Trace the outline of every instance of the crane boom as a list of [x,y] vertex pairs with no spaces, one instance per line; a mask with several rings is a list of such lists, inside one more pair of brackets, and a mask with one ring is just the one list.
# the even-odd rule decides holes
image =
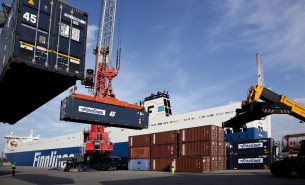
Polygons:
[[[246,123],[251,122],[249,121],[259,120],[269,115],[274,114],[288,114],[295,117],[299,119],[303,122],[305,122],[305,106],[302,105],[286,97],[287,96],[280,95],[268,89],[261,85],[253,85],[250,89],[246,100],[242,102],[242,108],[236,110],[236,116],[225,122],[223,124],[224,127],[233,127],[233,130],[239,130],[240,127],[245,127]],[[262,99],[265,102],[257,102]]]
[[115,20],[116,10],[116,4],[117,0],[104,0],[100,22],[98,44],[95,50],[96,59],[95,66],[95,76],[93,92],[94,96],[115,97],[112,87],[111,83],[113,78],[117,75],[119,69],[117,65],[115,69],[111,67],[111,61],[113,41],[114,31]]

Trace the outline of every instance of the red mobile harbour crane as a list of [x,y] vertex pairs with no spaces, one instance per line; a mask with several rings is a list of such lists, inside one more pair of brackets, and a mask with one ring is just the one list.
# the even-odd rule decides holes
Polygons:
[[[85,78],[81,83],[94,95],[91,96],[75,93],[76,87],[70,91],[70,95],[61,101],[60,119],[66,121],[85,123],[92,124],[90,132],[86,131],[84,132],[86,143],[86,154],[98,155],[111,153],[113,149],[112,143],[108,140],[108,133],[104,133],[104,126],[108,126],[135,129],[142,129],[148,126],[148,113],[144,111],[144,107],[142,106],[132,104],[116,99],[116,96],[112,88],[112,79],[117,76],[120,68],[120,49],[117,50],[116,64],[115,68],[111,66],[111,61],[113,41],[116,7],[116,0],[104,0],[100,23],[98,43],[97,47],[94,49],[95,59],[95,70],[87,69],[87,73]],[[119,38],[119,47],[121,42]]]
[[[301,120],[300,122],[305,122],[305,107],[302,105],[286,97],[287,96],[280,95],[260,85],[255,85],[250,88],[247,100],[242,102],[242,108],[236,110],[236,116],[227,121],[223,123],[223,127],[232,127],[234,132],[238,132],[241,128],[246,129],[246,123],[264,118],[265,117],[272,114],[288,114],[297,118]],[[283,144],[283,151],[288,153],[284,158],[276,161],[271,164],[270,169],[272,174],[276,176],[289,176],[293,172],[297,172],[301,176],[305,177],[305,134],[286,135],[282,140]],[[264,101],[262,102],[258,101],[259,99]],[[293,152],[296,155],[292,155]]]

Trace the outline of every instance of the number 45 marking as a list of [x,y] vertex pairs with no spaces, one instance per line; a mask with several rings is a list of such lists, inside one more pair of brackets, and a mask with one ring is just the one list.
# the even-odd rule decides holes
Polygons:
[[108,116],[115,117],[116,112],[112,111],[108,114],[110,115]]
[[23,17],[26,21],[30,21],[30,22],[35,24],[37,21],[37,15],[33,14],[28,13],[30,12],[25,12],[23,16]]

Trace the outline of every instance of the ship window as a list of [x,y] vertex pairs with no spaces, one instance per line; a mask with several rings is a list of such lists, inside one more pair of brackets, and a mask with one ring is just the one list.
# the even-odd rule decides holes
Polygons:
[[171,101],[167,100],[167,106],[170,107],[171,107],[170,102]]
[[169,111],[168,108],[165,108],[165,111],[168,116]]
[[158,123],[158,125],[161,125],[163,123]]
[[214,116],[214,114],[211,114],[210,117]]
[[170,107],[169,110],[169,114],[172,115],[172,112]]
[[193,118],[190,119],[194,120],[194,116]]
[[168,107],[166,99],[162,99],[164,100],[164,104],[167,108]]

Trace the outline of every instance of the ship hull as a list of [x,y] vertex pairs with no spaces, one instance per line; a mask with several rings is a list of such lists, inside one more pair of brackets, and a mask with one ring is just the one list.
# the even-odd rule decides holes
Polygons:
[[40,150],[33,151],[19,152],[13,152],[7,153],[5,154],[8,160],[12,163],[16,163],[17,166],[24,166],[43,167],[59,167],[63,168],[65,165],[65,161],[59,161],[58,159],[65,157],[74,157],[76,153],[80,153],[83,149],[80,147],[69,147],[65,148],[59,148]]

